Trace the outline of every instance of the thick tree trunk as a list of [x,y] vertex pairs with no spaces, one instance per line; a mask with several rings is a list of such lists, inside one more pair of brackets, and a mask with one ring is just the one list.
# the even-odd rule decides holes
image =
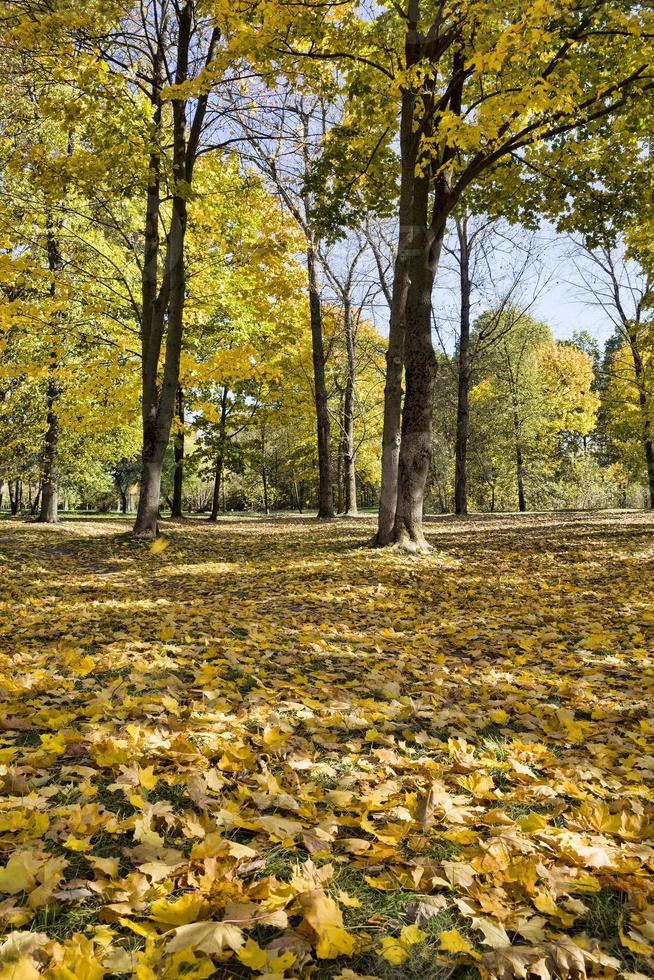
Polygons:
[[58,523],[58,464],[59,442],[59,420],[57,410],[57,403],[59,396],[59,385],[52,373],[48,383],[47,398],[47,426],[44,445],[41,491],[41,504],[38,522],[45,523]]
[[158,360],[151,359],[148,367],[147,378],[144,374],[143,406],[147,413],[143,422],[143,469],[141,477],[141,490],[134,531],[135,535],[149,537],[156,535],[162,470],[165,452],[169,439],[175,407],[178,384],[185,296],[185,270],[184,245],[186,226],[186,201],[175,194],[172,204],[172,215],[167,252],[167,274],[170,282],[166,340],[166,349],[161,390],[157,391],[157,374]]
[[471,288],[469,262],[469,251],[467,233],[467,222],[465,218],[457,221],[457,229],[459,241],[460,281],[460,326],[458,360],[458,379],[455,457],[455,513],[461,515],[467,514],[467,451],[469,435],[470,342],[470,318]]
[[[173,188],[170,223],[166,246],[164,276],[157,292],[157,259],[159,251],[160,189],[161,158],[157,143],[162,115],[161,94],[163,71],[161,52],[157,51],[153,66],[152,93],[155,131],[154,149],[150,158],[148,193],[146,207],[144,267],[142,277],[142,399],[143,421],[143,466],[139,504],[134,529],[136,536],[156,536],[163,459],[170,435],[178,388],[186,288],[185,245],[188,189],[191,185],[207,101],[207,92],[198,98],[191,127],[187,125],[187,102],[184,97],[171,99],[173,129],[172,166]],[[187,81],[194,12],[193,5],[186,0],[176,8],[177,30],[175,84],[181,87]],[[159,362],[163,341],[166,309],[165,354],[161,383],[159,388]],[[211,61],[218,29],[213,32],[206,63]]]
[[322,312],[316,265],[315,246],[310,242],[307,253],[307,264],[309,291],[315,402],[317,427],[318,463],[319,476],[318,499],[318,518],[334,518],[330,438],[330,425],[325,370],[325,358],[322,325]]
[[[443,234],[436,236],[430,231],[416,227],[416,237],[422,246],[416,249],[410,265],[410,280],[405,313],[406,330],[405,341],[406,392],[403,407],[397,505],[394,536],[397,543],[408,550],[427,550],[428,546],[423,532],[423,513],[424,495],[431,457],[433,394],[436,371],[436,362],[431,336],[431,301],[434,278],[440,255]],[[426,185],[416,189],[418,201],[424,193],[424,205],[426,211],[428,190]]]
[[182,387],[178,385],[177,396],[177,414],[178,430],[175,437],[174,446],[174,459],[175,463],[171,512],[171,517],[178,518],[183,517],[182,505],[183,475],[185,444],[184,425],[184,404]]
[[356,477],[356,457],[354,437],[354,405],[356,366],[356,360],[354,327],[350,300],[346,297],[343,314],[344,318],[344,327],[347,355],[347,373],[343,404],[343,466],[345,509],[345,515],[357,515]]
[[168,434],[155,417],[151,424],[144,427],[144,439],[139,499],[134,531],[137,536],[152,537],[156,535],[158,528],[159,507],[163,461],[168,440]]
[[402,156],[399,215],[399,237],[394,269],[385,380],[380,493],[377,532],[373,543],[379,546],[386,546],[394,540],[398,492],[398,480],[401,438],[402,402],[402,381],[404,366],[405,328],[405,314],[409,280],[409,260],[414,247],[414,195],[416,183],[417,144],[413,132],[415,97],[410,91],[402,97],[400,132]]

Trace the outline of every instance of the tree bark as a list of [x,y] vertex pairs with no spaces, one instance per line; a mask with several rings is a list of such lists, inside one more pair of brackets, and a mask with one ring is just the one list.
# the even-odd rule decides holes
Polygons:
[[175,437],[174,448],[174,460],[175,464],[173,486],[173,493],[171,511],[171,517],[179,518],[183,516],[182,506],[183,476],[185,444],[184,425],[184,399],[182,387],[178,385],[177,396],[177,419],[179,427]]
[[216,459],[214,478],[214,483],[212,499],[212,506],[209,521],[215,523],[217,521],[220,510],[223,463],[223,457],[221,452]]
[[[436,235],[424,226],[416,228],[415,237],[422,247],[416,248],[410,264],[410,279],[405,312],[406,333],[405,349],[406,389],[403,409],[398,481],[398,494],[394,535],[396,543],[409,550],[424,550],[428,548],[423,529],[423,509],[424,495],[431,457],[431,445],[434,383],[436,374],[436,361],[431,336],[431,301],[434,278],[440,255],[443,233]],[[416,191],[416,209],[424,206],[425,212],[428,206],[428,184],[418,180]]]
[[[157,292],[158,229],[161,198],[161,136],[163,68],[161,50],[157,49],[153,61],[152,90],[151,96],[154,109],[154,134],[149,166],[149,185],[146,205],[145,254],[142,278],[142,314],[141,335],[142,357],[143,466],[141,480],[141,491],[134,531],[136,536],[150,537],[156,535],[163,460],[170,436],[178,386],[186,286],[185,245],[188,189],[191,185],[208,99],[208,90],[198,95],[191,125],[187,128],[187,99],[183,96],[171,99],[173,128],[172,165],[173,187],[170,224],[166,245],[164,271],[160,287]],[[176,5],[177,27],[175,86],[183,86],[189,76],[189,54],[194,23],[194,6],[191,0]],[[165,354],[160,388],[158,382],[166,310],[167,314]],[[216,27],[209,42],[206,64],[211,63],[219,33]],[[164,43],[166,28],[162,26],[160,43]]]
[[13,494],[12,491],[12,480],[8,481],[8,487],[10,503],[10,509],[12,516],[16,516],[20,508],[19,481],[17,478],[13,483]]
[[638,392],[639,404],[642,421],[642,442],[645,456],[649,496],[649,508],[654,510],[654,443],[652,439],[651,426],[648,414],[649,406],[648,394],[645,386],[643,361],[637,343],[637,338],[634,331],[628,332]]
[[126,514],[128,509],[128,505],[127,494],[126,492],[119,488],[120,499],[121,503],[121,513]]
[[356,466],[356,457],[354,437],[354,406],[356,362],[354,327],[350,300],[347,296],[344,303],[343,318],[347,357],[347,372],[343,403],[343,469],[345,506],[344,511],[346,516],[357,515]]
[[455,513],[459,515],[467,515],[467,452],[469,432],[470,344],[470,319],[471,295],[469,244],[467,234],[467,221],[465,216],[456,222],[459,242],[460,286],[460,325],[458,359],[458,379],[455,457]]
[[267,466],[266,462],[265,433],[262,425],[261,434],[262,471],[263,498],[264,512],[267,516],[269,513],[268,481]]
[[38,519],[39,523],[58,523],[58,481],[59,477],[58,460],[60,425],[57,410],[57,402],[60,394],[58,380],[51,374],[48,384],[47,395],[47,426],[44,445],[42,473],[41,496],[41,505]]
[[524,476],[524,459],[522,447],[521,432],[521,425],[517,407],[514,398],[513,411],[513,417],[515,444],[516,460],[516,472],[519,512],[525,512],[527,508],[526,503]]
[[408,265],[414,239],[414,193],[416,181],[417,143],[412,129],[416,98],[412,92],[405,92],[402,98],[400,128],[401,160],[401,172],[398,245],[394,269],[385,380],[381,470],[381,481],[377,531],[373,543],[379,546],[386,546],[394,541],[396,512],[397,508],[402,409],[402,381],[404,368],[405,316],[409,277]]
[[316,412],[319,480],[318,493],[318,518],[334,518],[330,438],[330,423],[325,371],[325,358],[323,337],[321,300],[317,276],[315,246],[310,241],[307,252],[307,259],[314,382],[314,391]]
[[[41,505],[38,522],[45,523],[56,523],[58,519],[58,486],[59,474],[58,463],[60,428],[58,414],[58,402],[61,392],[61,388],[58,378],[58,355],[56,349],[52,354],[48,380],[46,399],[47,404],[46,431],[43,451],[41,481]],[[50,296],[54,300],[56,293],[56,277],[63,267],[61,251],[49,218],[47,224],[47,245],[48,267],[52,277]]]
[[[221,396],[221,413],[219,427],[219,441],[214,473],[214,485],[212,499],[212,507],[209,519],[210,522],[216,522],[220,511],[222,482],[226,437],[227,410],[229,390],[226,385],[223,385]],[[224,509],[224,496],[223,498],[223,511]]]

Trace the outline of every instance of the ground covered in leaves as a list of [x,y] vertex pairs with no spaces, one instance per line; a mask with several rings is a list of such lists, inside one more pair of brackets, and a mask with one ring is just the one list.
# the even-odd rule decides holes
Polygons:
[[120,522],[67,522],[55,530],[7,520],[0,523],[1,606],[0,827],[0,980],[243,977],[382,978],[652,976],[654,937],[654,522],[647,516],[608,514],[434,521],[429,527],[435,553],[418,559],[362,547],[372,530],[370,521],[226,520],[216,528],[198,521],[167,525],[168,548],[132,541]]

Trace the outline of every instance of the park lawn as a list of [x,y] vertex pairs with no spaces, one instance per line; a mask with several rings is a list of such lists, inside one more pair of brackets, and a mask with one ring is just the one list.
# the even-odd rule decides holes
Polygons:
[[228,519],[214,527],[200,521],[163,524],[165,549],[129,538],[128,523],[79,520],[51,528],[7,520],[0,522],[1,607],[0,865],[0,979],[135,977],[465,977],[653,976],[654,893],[654,519],[641,513],[437,519],[428,525],[434,554],[418,558],[366,548],[372,520]]

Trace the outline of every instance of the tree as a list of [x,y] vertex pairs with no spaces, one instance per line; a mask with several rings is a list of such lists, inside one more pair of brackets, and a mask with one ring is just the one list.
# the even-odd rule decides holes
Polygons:
[[[587,354],[572,345],[555,343],[547,325],[534,319],[518,308],[509,307],[502,312],[503,331],[499,341],[489,348],[478,367],[478,382],[473,390],[475,415],[485,413],[488,420],[484,428],[482,451],[487,473],[495,476],[489,482],[494,490],[501,473],[512,469],[518,508],[522,513],[528,509],[530,484],[541,497],[548,478],[555,472],[567,447],[593,430],[600,398],[592,391],[593,365]],[[482,316],[475,329],[484,330],[484,321],[495,316],[490,312]]]
[[[487,173],[506,161],[528,160],[531,150],[554,140],[562,141],[582,126],[590,130],[650,88],[651,49],[646,37],[653,14],[641,6],[604,0],[560,4],[523,2],[495,11],[476,0],[454,5],[411,0],[382,4],[374,16],[340,12],[338,3],[327,4],[331,17],[310,4],[253,5],[258,15],[259,45],[268,42],[291,66],[308,59],[339,62],[348,81],[346,110],[349,164],[337,179],[339,190],[350,179],[358,185],[370,169],[370,159],[399,132],[400,161],[397,247],[390,323],[378,545],[396,542],[412,550],[426,548],[422,524],[422,508],[430,455],[435,360],[431,335],[432,290],[448,218],[462,198]],[[352,140],[352,119],[365,119]],[[406,392],[402,401],[402,369],[406,371]],[[376,114],[363,113],[373,105]]]
[[[594,248],[580,243],[578,249],[577,274],[583,290],[612,322],[621,347],[618,357],[610,359],[608,366],[609,373],[616,371],[621,378],[609,386],[614,404],[620,389],[627,403],[632,403],[635,395],[637,411],[632,421],[641,442],[646,469],[650,508],[654,510],[654,447],[652,409],[653,392],[649,364],[654,346],[654,318],[650,312],[654,303],[654,276],[626,256],[625,250],[605,244]],[[631,366],[630,376],[625,377],[625,356],[627,352]]]

